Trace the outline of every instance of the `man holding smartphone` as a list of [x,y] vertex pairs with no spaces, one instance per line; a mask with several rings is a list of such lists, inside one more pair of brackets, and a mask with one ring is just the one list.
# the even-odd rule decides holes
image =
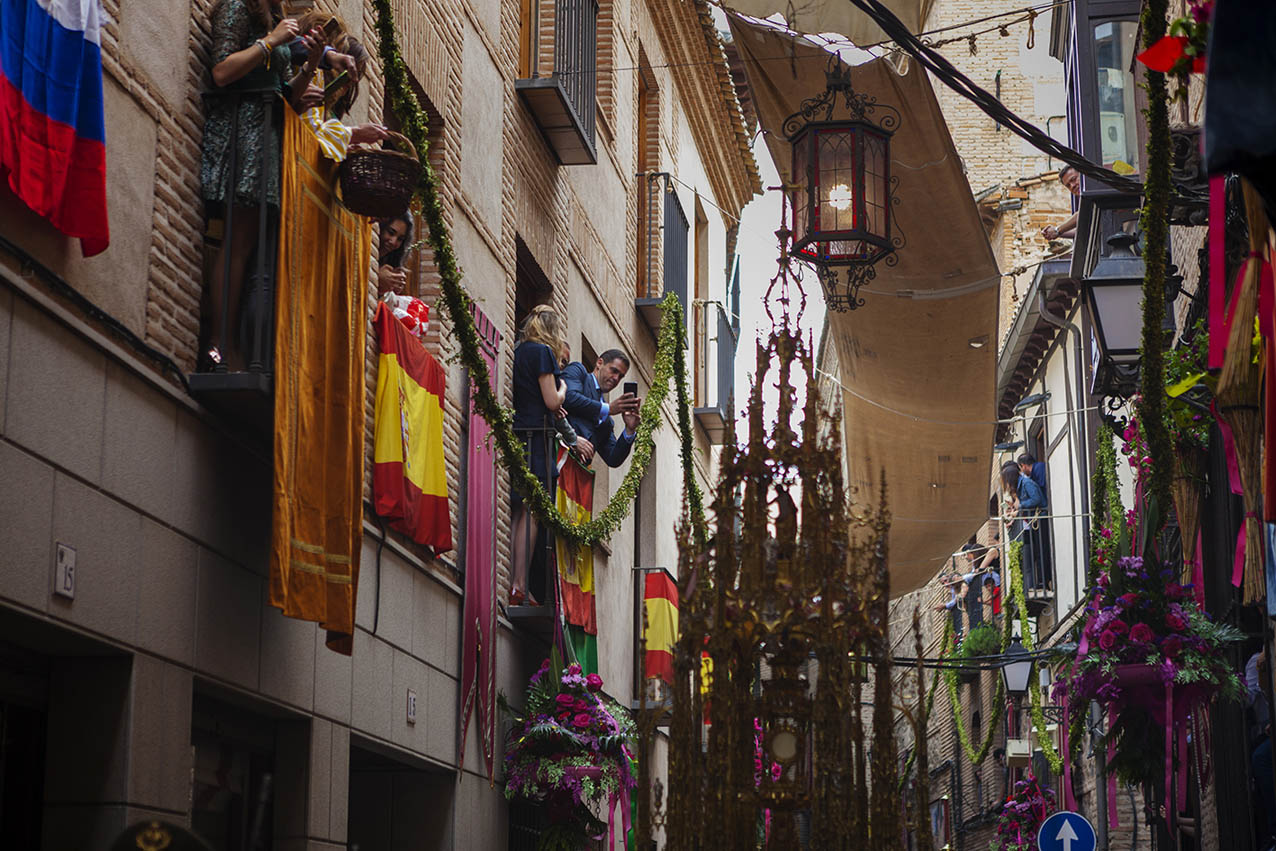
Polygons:
[[[581,362],[570,363],[560,374],[566,386],[565,406],[570,421],[578,436],[577,450],[588,464],[596,454],[607,466],[616,467],[623,463],[631,451],[640,418],[639,412],[641,401],[637,394],[637,382],[626,382],[622,396],[608,402],[604,397],[618,386],[627,374],[630,364],[629,358],[619,349],[609,349],[598,358],[592,372]],[[621,415],[625,427],[620,436],[615,436],[612,415]]]

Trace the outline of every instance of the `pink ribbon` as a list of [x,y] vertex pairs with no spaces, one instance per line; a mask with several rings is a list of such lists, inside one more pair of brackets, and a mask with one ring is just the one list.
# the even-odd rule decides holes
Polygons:
[[[1242,489],[1235,443],[1231,428],[1219,414],[1216,403],[1212,401],[1211,408],[1222,435],[1227,463],[1230,489],[1233,494],[1242,494]],[[1232,580],[1233,587],[1240,587],[1242,583],[1246,551],[1245,546],[1245,523],[1242,523],[1238,533],[1234,556]]]
[[1202,551],[1202,532],[1198,526],[1195,547],[1193,554],[1193,592],[1198,605],[1204,610],[1205,603],[1203,585],[1204,587],[1203,562],[1198,556]]
[[1223,333],[1225,301],[1225,178],[1221,175],[1209,178],[1209,223],[1208,228],[1209,266],[1208,320],[1209,326],[1208,369],[1221,369],[1227,341]]
[[1165,721],[1164,725],[1165,735],[1164,755],[1165,759],[1164,790],[1165,814],[1167,830],[1174,834],[1174,821],[1178,812],[1174,809],[1173,786],[1172,788],[1174,755],[1173,747],[1174,727],[1173,684],[1172,680],[1165,680]]

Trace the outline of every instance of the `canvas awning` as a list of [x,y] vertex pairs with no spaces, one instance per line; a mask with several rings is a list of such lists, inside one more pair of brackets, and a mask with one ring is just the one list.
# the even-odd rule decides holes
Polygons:
[[[844,36],[853,43],[860,46],[875,44],[887,39],[886,35],[872,19],[847,0],[800,0],[781,2],[777,0],[730,0],[729,7],[742,13],[762,20],[777,13],[784,17],[788,26],[799,32],[820,34],[835,33]],[[882,0],[883,4],[915,34],[921,32],[934,0]]]
[[[994,410],[997,303],[1000,277],[971,192],[928,78],[913,62],[901,74],[882,58],[853,68],[854,88],[898,109],[902,120],[891,141],[891,173],[899,178],[892,215],[905,240],[894,267],[878,264],[877,278],[859,292],[867,301],[859,310],[829,315],[829,329],[838,352],[844,397],[844,425],[851,484],[860,487],[859,501],[871,500],[884,470],[893,520],[890,541],[891,594],[897,596],[922,586],[987,516]],[[824,90],[828,52],[786,33],[729,15],[773,159],[783,179],[790,181],[791,149],[780,128],[801,101]],[[774,61],[775,56],[791,56],[793,61]]]

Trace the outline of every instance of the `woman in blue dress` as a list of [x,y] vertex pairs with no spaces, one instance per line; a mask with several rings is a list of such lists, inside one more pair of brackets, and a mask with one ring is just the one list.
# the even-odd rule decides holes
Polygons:
[[[513,381],[514,429],[524,444],[530,469],[552,496],[557,475],[554,420],[562,415],[566,387],[559,377],[560,354],[565,350],[565,328],[561,318],[550,305],[539,305],[531,311],[523,325],[520,342],[515,347]],[[511,605],[539,605],[528,593],[527,580],[532,551],[539,533],[539,526],[517,489],[512,489],[513,520]]]

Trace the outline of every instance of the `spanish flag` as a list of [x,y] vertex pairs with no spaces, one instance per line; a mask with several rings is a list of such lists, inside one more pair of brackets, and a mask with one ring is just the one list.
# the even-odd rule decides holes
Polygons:
[[[573,548],[560,538],[556,543],[560,590],[567,637],[578,662],[586,672],[597,673],[597,628],[594,586],[593,547],[581,546]],[[559,471],[557,497],[557,509],[570,521],[576,524],[588,522],[592,513],[594,472],[583,466],[564,449],[559,452]]]
[[443,400],[446,375],[440,365],[393,315],[384,303],[379,303],[375,319],[380,352],[375,403],[375,431],[373,477],[374,506],[377,514],[390,520],[391,526],[438,553],[453,548],[443,450]]
[[672,577],[665,570],[654,570],[646,573],[644,589],[645,633],[645,669],[647,678],[660,678],[671,685],[673,681],[673,651],[678,635],[678,590]]

